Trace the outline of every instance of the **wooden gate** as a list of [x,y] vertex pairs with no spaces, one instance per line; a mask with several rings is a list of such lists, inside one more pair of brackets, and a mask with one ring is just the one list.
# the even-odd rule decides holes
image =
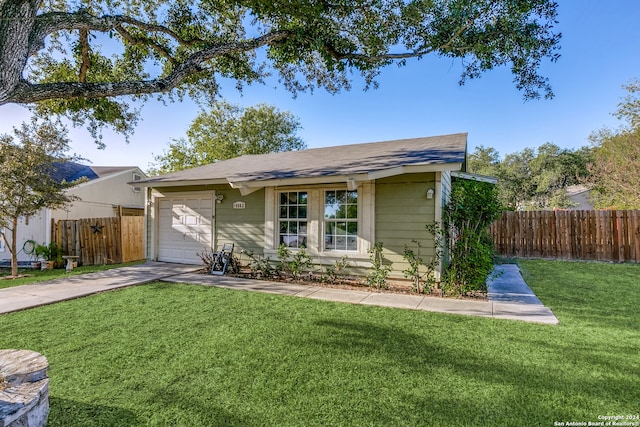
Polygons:
[[62,249],[64,255],[79,256],[79,263],[86,265],[95,265],[120,263],[144,259],[144,216],[127,216],[125,217],[89,218],[74,220],[59,220],[52,228],[52,238]]

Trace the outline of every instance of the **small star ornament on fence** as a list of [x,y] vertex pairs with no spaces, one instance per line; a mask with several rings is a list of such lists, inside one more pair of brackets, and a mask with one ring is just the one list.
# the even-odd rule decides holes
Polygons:
[[92,228],[93,232],[93,234],[101,234],[104,227],[96,223],[96,225],[91,225],[90,227]]

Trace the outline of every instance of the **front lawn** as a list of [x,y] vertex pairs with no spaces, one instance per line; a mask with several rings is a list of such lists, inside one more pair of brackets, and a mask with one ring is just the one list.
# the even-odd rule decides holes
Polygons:
[[640,315],[640,266],[529,261],[522,263],[528,283],[562,322],[558,326],[337,303],[184,284],[154,283],[0,316],[0,348],[25,348],[43,353],[50,360],[51,400],[50,426],[212,426],[223,425],[276,426],[347,425],[522,426],[553,426],[555,422],[597,422],[599,416],[639,414],[640,410]]

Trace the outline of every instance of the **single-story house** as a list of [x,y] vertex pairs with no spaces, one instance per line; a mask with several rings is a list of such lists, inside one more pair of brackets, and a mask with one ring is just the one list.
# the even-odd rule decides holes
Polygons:
[[[67,190],[69,194],[80,198],[63,209],[43,209],[37,214],[31,217],[20,217],[18,225],[17,245],[19,262],[28,261],[31,257],[22,250],[25,241],[32,240],[38,243],[48,244],[51,239],[51,230],[52,224],[59,220],[89,218],[96,218],[113,217],[122,214],[144,214],[145,194],[142,187],[131,186],[130,182],[142,180],[147,177],[140,168],[133,166],[89,166],[73,162],[57,163],[53,177],[57,180],[71,182],[85,177],[85,181]],[[11,260],[11,255],[2,238],[0,238],[0,262]]]
[[383,242],[385,258],[393,268],[392,277],[402,278],[402,270],[408,266],[403,260],[404,247],[415,239],[422,243],[422,256],[427,262],[434,251],[433,238],[424,227],[429,223],[441,220],[443,207],[450,191],[452,173],[465,171],[467,133],[340,146],[258,155],[248,155],[143,180],[136,184],[147,188],[147,258],[159,261],[193,264],[201,264],[199,253],[234,242],[236,254],[243,250],[276,259],[278,246],[283,243],[295,250],[304,245],[316,264],[331,264],[346,254],[352,266],[365,268],[370,266],[369,251],[376,242]]

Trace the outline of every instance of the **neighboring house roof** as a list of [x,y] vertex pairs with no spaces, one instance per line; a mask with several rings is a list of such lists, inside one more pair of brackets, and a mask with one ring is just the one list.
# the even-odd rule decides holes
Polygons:
[[50,176],[57,181],[63,181],[70,182],[75,181],[81,178],[85,178],[88,180],[93,180],[117,173],[138,168],[135,166],[91,166],[73,162],[54,162]]
[[73,162],[53,162],[52,169],[49,175],[58,182],[64,181],[69,182],[75,181],[81,178],[86,178],[90,180],[98,178],[98,175],[88,166]]
[[91,166],[91,169],[101,178],[110,175],[139,168],[136,166]]
[[137,185],[154,187],[184,185],[223,183],[228,183],[233,187],[250,192],[268,185],[279,185],[283,179],[290,183],[333,182],[344,179],[355,181],[375,179],[406,173],[442,170],[461,170],[466,160],[467,133],[339,146],[256,155],[247,155],[195,168],[172,173],[139,181]]

